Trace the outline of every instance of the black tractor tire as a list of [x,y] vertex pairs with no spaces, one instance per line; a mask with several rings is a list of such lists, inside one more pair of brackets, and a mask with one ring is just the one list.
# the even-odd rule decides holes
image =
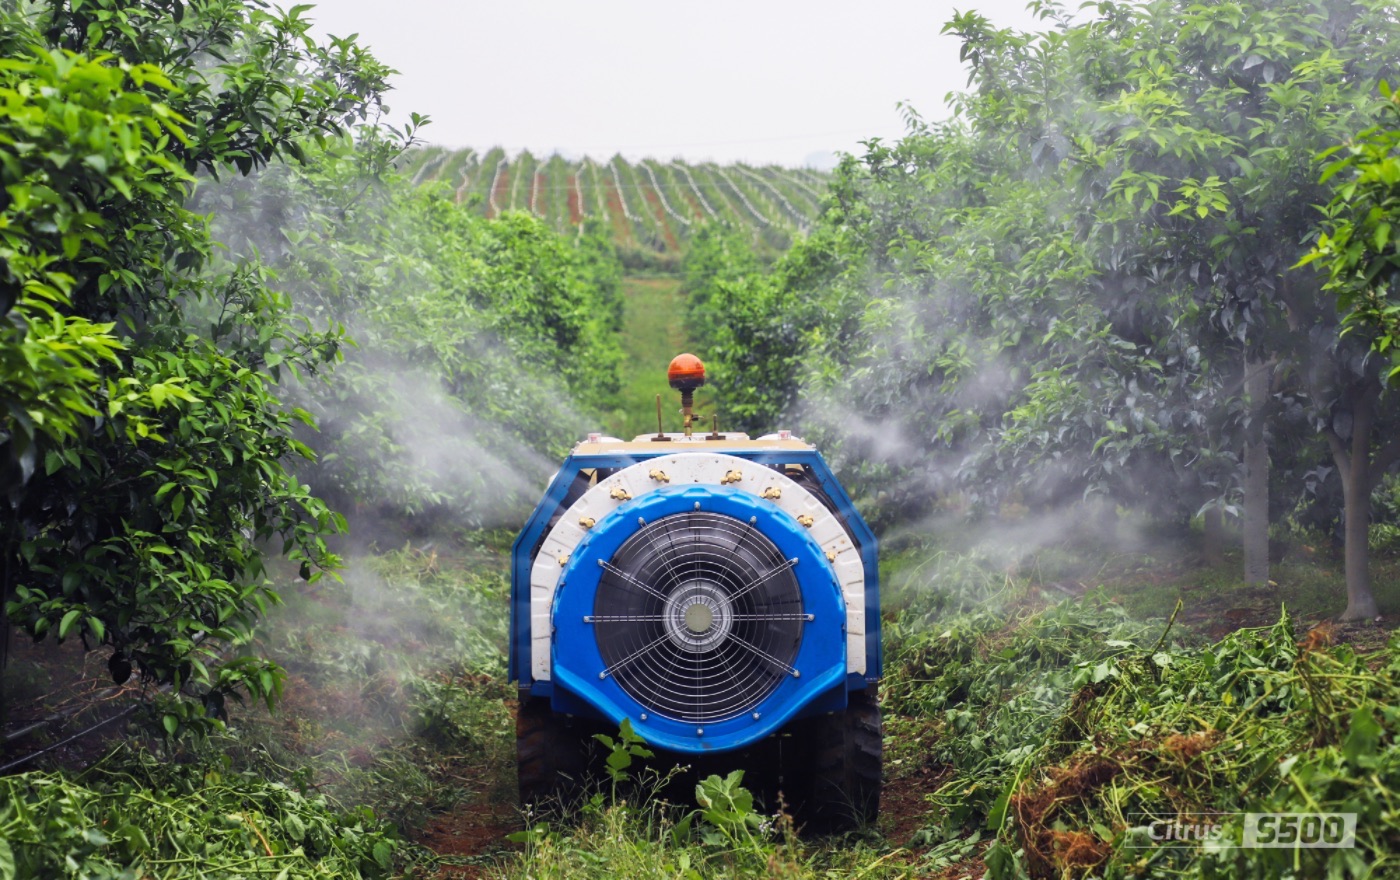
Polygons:
[[872,694],[857,692],[850,695],[846,711],[809,719],[801,735],[807,745],[798,758],[805,763],[806,782],[801,803],[795,804],[797,821],[805,833],[821,835],[842,833],[874,824],[878,820],[882,778],[882,726],[880,709]]
[[520,806],[525,810],[527,824],[543,812],[567,811],[584,792],[588,784],[591,755],[594,751],[593,730],[569,716],[554,713],[548,699],[526,698],[517,705],[517,768]]

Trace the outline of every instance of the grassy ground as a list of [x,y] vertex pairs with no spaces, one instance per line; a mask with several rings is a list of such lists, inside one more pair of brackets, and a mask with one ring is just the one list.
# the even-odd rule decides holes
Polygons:
[[[1330,621],[1346,605],[1341,563],[1318,541],[1290,547],[1267,588],[1246,587],[1237,555],[1214,567],[1202,565],[1192,534],[1168,534],[1135,544],[1112,527],[1136,528],[1122,521],[1094,524],[1106,533],[1035,547],[1014,547],[990,533],[914,538],[884,557],[886,676],[881,693],[887,729],[886,808],[905,812],[903,840],[922,867],[946,877],[1118,877],[1396,877],[1400,838],[1387,811],[1397,806],[1396,714],[1388,707],[1400,689],[1395,613],[1400,607],[1400,547],[1377,547],[1371,567],[1382,619],[1343,626]],[[1356,811],[1358,848],[1342,852],[1239,849],[1243,811]],[[1159,848],[1142,818],[1184,816],[1193,810],[1225,814],[1222,846]]]
[[[983,878],[1379,877],[1395,868],[1400,751],[1391,737],[1397,718],[1389,706],[1400,694],[1400,653],[1387,642],[1394,619],[1341,628],[1323,623],[1342,608],[1340,567],[1326,553],[1305,553],[1278,566],[1278,586],[1245,588],[1232,567],[1203,567],[1189,533],[1136,544],[1102,533],[1036,546],[999,540],[984,527],[976,534],[907,536],[884,557],[886,789],[879,825],[842,838],[801,839],[782,820],[741,807],[707,822],[703,797],[698,814],[668,812],[644,797],[622,802],[604,794],[569,821],[538,821],[518,852],[490,873],[510,880],[543,877]],[[1344,851],[1239,850],[1244,811],[1357,811],[1358,848]],[[1204,812],[1228,814],[1226,848],[1156,847],[1148,819]],[[1383,609],[1400,601],[1400,555],[1387,551],[1376,555],[1377,591]]]
[[[511,845],[504,838],[520,826],[514,802],[514,720],[505,666],[509,534],[492,532],[439,538],[436,542],[364,550],[348,555],[343,579],[305,584],[289,569],[278,580],[286,605],[273,609],[258,637],[257,652],[278,661],[287,675],[275,713],[260,704],[228,705],[227,726],[202,740],[187,738],[173,744],[160,736],[159,714],[137,720],[94,766],[61,762],[59,772],[38,771],[0,779],[0,878],[279,876],[285,878],[428,876],[462,863]],[[469,817],[442,828],[442,816]]]
[[623,283],[625,306],[622,339],[627,359],[623,369],[623,383],[616,406],[607,416],[603,429],[608,433],[626,439],[656,430],[655,395],[663,394],[663,410],[668,431],[677,430],[675,393],[667,385],[665,375],[667,365],[674,356],[688,350],[690,343],[683,320],[684,300],[680,292],[680,279],[667,277],[628,277]]
[[[1251,587],[1242,581],[1243,559],[1238,547],[1226,550],[1221,561],[1212,565],[1203,560],[1201,533],[1189,529],[1165,527],[1140,516],[1120,511],[1109,519],[1091,518],[1092,530],[1072,531],[1059,540],[1045,541],[1035,539],[1041,524],[1013,521],[962,534],[958,525],[942,535],[940,543],[993,561],[1012,580],[1024,581],[1030,589],[1046,590],[1051,597],[1078,596],[1098,586],[1135,619],[1167,618],[1179,600],[1184,604],[1177,623],[1204,638],[1218,639],[1237,628],[1273,624],[1284,606],[1305,629],[1339,616],[1346,606],[1345,577],[1341,548],[1320,535],[1295,534],[1288,540],[1273,541],[1269,583]],[[1376,527],[1371,558],[1371,583],[1382,619],[1379,628],[1400,617],[1400,540],[1380,540],[1388,534],[1384,527]],[[1357,636],[1369,627],[1357,625],[1350,628]]]
[[[105,803],[103,816],[125,814],[156,793],[224,835],[219,858],[290,858],[310,822],[327,852],[354,852],[363,874],[410,877],[623,877],[958,878],[1201,877],[1199,852],[1145,850],[1139,811],[1339,809],[1358,812],[1362,850],[1305,852],[1297,870],[1265,853],[1239,851],[1254,861],[1211,862],[1217,876],[1388,876],[1400,806],[1400,752],[1393,737],[1400,697],[1400,654],[1385,642],[1395,620],[1334,630],[1312,625],[1339,608],[1340,570],[1327,553],[1306,553],[1278,567],[1279,587],[1247,590],[1228,569],[1200,566],[1189,534],[1134,547],[1084,538],[1031,548],[997,540],[944,532],[891,540],[884,561],[886,781],[879,825],[842,838],[801,839],[783,818],[759,813],[735,786],[716,780],[705,795],[673,807],[599,783],[598,796],[574,817],[533,817],[525,834],[513,793],[513,695],[504,675],[507,533],[462,535],[355,556],[344,582],[299,587],[288,572],[288,607],[274,614],[260,647],[289,671],[285,699],[274,715],[257,706],[232,707],[229,730],[205,743],[118,755],[87,775],[12,781],[35,805]],[[61,825],[79,859],[90,849],[115,864],[174,865],[184,838],[158,811],[141,825],[152,843],[94,844],[77,812]],[[1400,601],[1400,555],[1387,549],[1374,562],[1381,607]],[[225,801],[258,805],[238,813],[242,826],[224,823]],[[1299,610],[1290,627],[1280,625],[1280,598]],[[1337,852],[1360,861],[1323,864]]]

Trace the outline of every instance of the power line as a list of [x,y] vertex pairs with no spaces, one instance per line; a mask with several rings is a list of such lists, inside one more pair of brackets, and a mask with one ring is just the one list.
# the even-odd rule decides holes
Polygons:
[[[801,134],[784,135],[761,138],[738,140],[698,142],[668,142],[649,144],[600,144],[572,146],[567,149],[576,151],[597,150],[611,150],[615,152],[626,150],[650,150],[672,148],[680,148],[730,146],[800,140],[811,138],[859,136],[874,137],[869,128]],[[455,149],[461,147],[442,144],[426,144],[446,149]]]

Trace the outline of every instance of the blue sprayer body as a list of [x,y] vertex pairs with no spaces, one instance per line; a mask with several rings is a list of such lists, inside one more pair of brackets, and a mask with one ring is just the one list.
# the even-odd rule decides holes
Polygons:
[[592,435],[566,458],[513,545],[509,668],[524,700],[547,700],[554,712],[619,726],[625,718],[647,744],[683,755],[727,752],[749,746],[806,717],[844,711],[854,693],[873,695],[882,670],[877,550],[875,537],[816,448],[783,433],[752,439],[742,434],[660,435],[625,441]]

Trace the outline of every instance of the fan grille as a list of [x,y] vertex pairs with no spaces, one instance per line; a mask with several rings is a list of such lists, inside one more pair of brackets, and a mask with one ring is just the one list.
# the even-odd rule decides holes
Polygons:
[[645,525],[625,542],[604,566],[591,618],[607,675],[641,705],[664,716],[687,722],[712,722],[734,717],[750,710],[772,692],[784,678],[799,675],[793,664],[800,644],[805,620],[800,587],[793,571],[796,560],[785,558],[775,545],[752,524],[711,512],[696,511],[667,516]]

